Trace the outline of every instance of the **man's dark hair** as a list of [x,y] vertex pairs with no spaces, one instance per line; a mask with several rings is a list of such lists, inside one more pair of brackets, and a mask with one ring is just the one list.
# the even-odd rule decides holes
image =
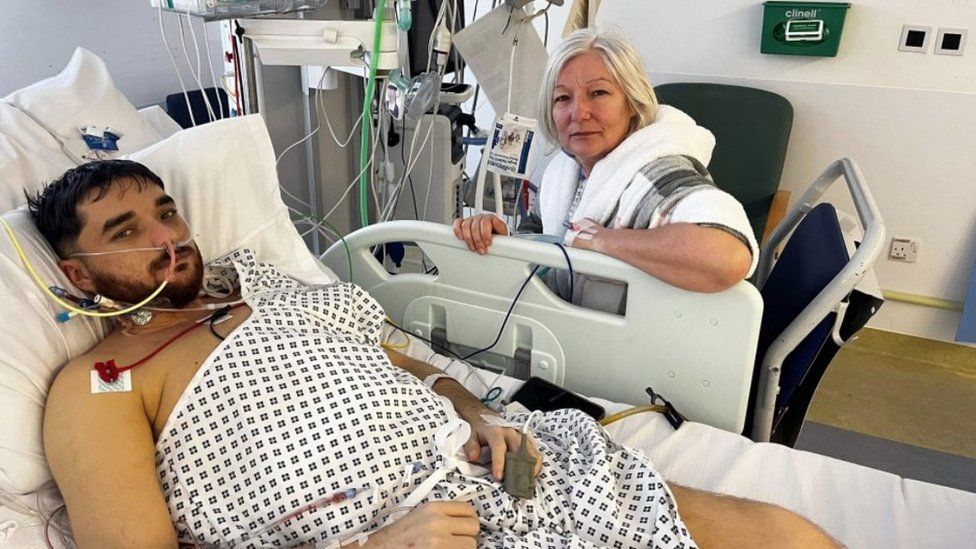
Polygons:
[[[128,160],[102,160],[88,163],[69,170],[58,179],[52,182],[34,196],[26,193],[29,210],[39,230],[59,255],[63,258],[70,254],[72,247],[81,231],[84,220],[78,215],[77,207],[80,202],[94,192],[93,201],[98,201],[106,195],[114,182],[123,179],[134,181],[140,191],[150,184],[155,184],[164,189],[163,181],[144,165]],[[124,193],[128,188],[128,183],[121,189]]]

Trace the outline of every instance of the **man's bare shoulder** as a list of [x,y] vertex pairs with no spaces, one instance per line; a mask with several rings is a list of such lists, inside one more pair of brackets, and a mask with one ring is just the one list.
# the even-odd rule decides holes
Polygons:
[[116,344],[110,337],[86,353],[71,361],[58,372],[48,394],[45,406],[44,432],[45,446],[59,447],[63,450],[76,450],[79,439],[77,435],[87,427],[93,427],[123,420],[127,422],[148,423],[141,402],[141,395],[133,391],[113,393],[92,393],[92,376],[94,362],[111,353]]
[[55,404],[59,401],[65,399],[71,400],[86,399],[91,396],[90,386],[91,372],[94,371],[94,364],[104,356],[110,355],[117,344],[114,337],[110,336],[84,354],[72,360],[61,369],[56,375],[48,395],[47,405]]

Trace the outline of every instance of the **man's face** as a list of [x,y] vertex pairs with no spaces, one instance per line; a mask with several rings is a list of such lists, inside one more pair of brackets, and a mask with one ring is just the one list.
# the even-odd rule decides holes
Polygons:
[[[169,300],[174,307],[182,307],[195,299],[201,287],[203,272],[202,258],[194,242],[178,246],[190,237],[189,227],[179,215],[174,202],[159,186],[123,179],[114,183],[104,196],[96,200],[97,192],[93,191],[78,204],[77,211],[82,224],[73,252],[102,252],[169,245],[176,246],[176,262],[168,284],[160,296]],[[138,303],[150,295],[165,279],[171,260],[165,249],[65,259],[60,266],[76,286],[85,291],[100,294],[115,300],[130,303]]]

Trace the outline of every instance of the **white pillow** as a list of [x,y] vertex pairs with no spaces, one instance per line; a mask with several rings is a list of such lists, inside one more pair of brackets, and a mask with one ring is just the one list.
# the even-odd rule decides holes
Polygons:
[[174,120],[158,105],[153,105],[139,110],[138,113],[141,119],[147,123],[160,135],[160,139],[166,138],[182,130],[181,126]]
[[20,110],[8,104],[0,102],[0,211],[6,211],[25,203],[24,189],[35,191],[45,182],[51,181],[76,164],[62,152],[56,140]]
[[[261,261],[272,263],[288,274],[307,282],[323,282],[337,278],[314,258],[295,229],[279,193],[274,151],[264,121],[258,114],[246,117],[227,119],[180,132],[129,158],[143,163],[160,176],[184,217],[191,225],[205,263],[245,245],[254,250]],[[54,317],[61,310],[30,280],[5,233],[0,235],[0,322],[5,329],[0,330],[0,409],[5,414],[0,424],[0,490],[13,495],[33,492],[51,477],[42,453],[41,432],[44,399],[57,371],[71,359],[83,354],[107,334],[101,323],[88,318],[76,318],[65,324],[57,324]],[[25,207],[4,214],[45,283],[70,287],[56,266],[56,256],[34,226]]]
[[[115,86],[103,61],[93,53],[83,48],[77,48],[68,64],[59,74],[12,93],[3,99],[5,112],[21,109],[20,117],[13,117],[9,114],[0,115],[0,131],[7,146],[0,145],[0,167],[9,164],[14,157],[23,167],[10,173],[3,169],[3,190],[0,194],[0,211],[6,211],[24,203],[21,187],[35,190],[64,171],[61,167],[67,162],[69,167],[83,161],[88,149],[81,136],[80,127],[90,125],[110,127],[124,134],[118,142],[118,155],[136,152],[164,138],[148,121],[140,117],[136,109]],[[28,141],[24,146],[31,154],[20,154],[8,142],[19,142],[23,138]],[[43,151],[37,149],[35,136],[40,133],[49,134],[41,139],[45,146]],[[58,140],[65,144],[64,150]]]

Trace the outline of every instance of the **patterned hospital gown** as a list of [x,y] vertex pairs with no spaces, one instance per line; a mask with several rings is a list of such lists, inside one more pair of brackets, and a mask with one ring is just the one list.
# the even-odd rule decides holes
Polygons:
[[[216,348],[192,379],[167,422],[156,445],[156,464],[159,480],[181,542],[197,546],[282,547],[308,543],[327,548],[393,522],[416,504],[433,500],[465,500],[473,503],[481,524],[479,547],[546,548],[638,547],[682,548],[695,546],[677,512],[671,492],[643,454],[613,443],[597,423],[573,409],[549,413],[530,423],[530,431],[543,456],[543,471],[537,479],[536,499],[523,501],[507,494],[485,469],[459,460],[456,450],[468,436],[468,425],[459,419],[450,403],[407,372],[391,365],[379,344],[384,312],[366,292],[349,283],[307,286],[258,261],[245,248],[214,264],[235,273],[253,314]],[[525,416],[506,418],[521,426]]]

